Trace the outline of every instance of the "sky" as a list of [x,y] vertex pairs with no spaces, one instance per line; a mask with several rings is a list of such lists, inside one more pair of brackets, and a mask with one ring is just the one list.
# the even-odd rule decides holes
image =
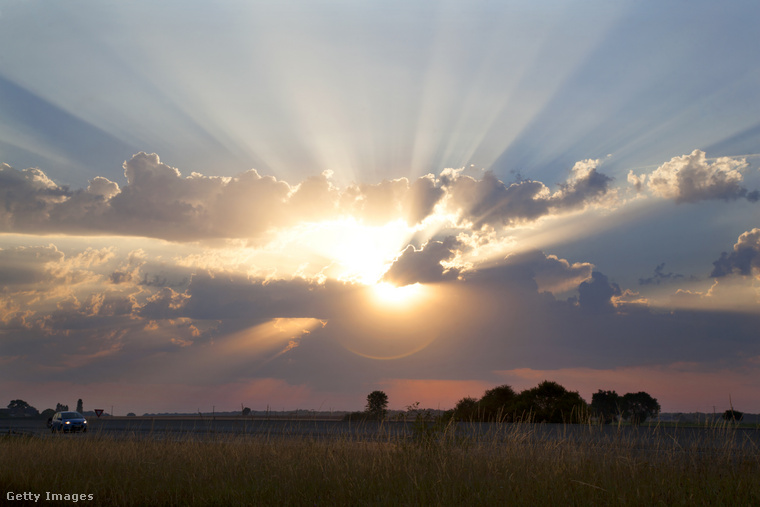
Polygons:
[[8,400],[22,398],[40,410],[83,398],[85,410],[113,407],[114,414],[253,409],[362,410],[370,391],[385,390],[393,410],[413,404],[444,409],[506,383],[519,391],[553,379],[589,400],[598,389],[650,393],[666,412],[760,411],[760,40],[756,35],[760,4],[748,1],[427,1],[188,1],[0,0],[0,392]]

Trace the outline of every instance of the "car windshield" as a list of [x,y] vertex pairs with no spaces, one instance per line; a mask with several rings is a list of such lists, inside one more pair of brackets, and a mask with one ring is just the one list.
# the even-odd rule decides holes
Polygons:
[[82,419],[82,417],[79,413],[75,412],[65,412],[63,413],[62,414],[62,419]]

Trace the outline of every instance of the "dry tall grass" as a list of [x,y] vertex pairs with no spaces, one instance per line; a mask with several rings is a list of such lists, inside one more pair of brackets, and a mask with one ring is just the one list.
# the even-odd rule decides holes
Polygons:
[[465,437],[446,430],[420,432],[415,439],[392,438],[371,441],[346,438],[320,440],[266,436],[187,438],[168,440],[149,438],[114,439],[95,435],[76,435],[33,438],[7,436],[0,439],[0,481],[6,492],[67,493],[93,493],[93,505],[552,505],[760,505],[760,462],[757,449],[737,444],[737,433],[729,427],[705,433],[705,440],[692,442],[686,448],[663,433],[643,448],[639,439],[601,433],[598,427],[588,426],[589,438],[542,438],[532,425],[503,425],[494,433]]

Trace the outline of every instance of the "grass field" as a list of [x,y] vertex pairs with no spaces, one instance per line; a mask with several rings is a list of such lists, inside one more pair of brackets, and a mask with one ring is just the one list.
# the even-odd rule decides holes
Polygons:
[[[760,449],[736,446],[735,430],[727,426],[710,430],[710,446],[694,441],[687,449],[664,436],[643,450],[638,441],[623,436],[580,442],[569,439],[532,439],[530,425],[505,425],[498,436],[461,439],[441,430],[422,429],[415,439],[386,439],[379,442],[346,438],[321,440],[259,436],[170,440],[109,438],[95,435],[77,435],[36,437],[8,435],[0,437],[0,482],[6,503],[22,506],[22,501],[7,502],[7,493],[41,493],[39,504],[45,505],[46,493],[94,495],[80,503],[98,505],[600,505],[760,505]],[[715,446],[716,434],[723,443]],[[71,506],[71,499],[60,502]]]

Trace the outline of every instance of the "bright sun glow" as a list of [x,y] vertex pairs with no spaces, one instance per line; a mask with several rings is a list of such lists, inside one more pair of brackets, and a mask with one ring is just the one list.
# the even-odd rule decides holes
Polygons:
[[372,292],[374,300],[379,304],[402,309],[411,305],[419,301],[425,294],[426,290],[424,286],[418,283],[398,287],[386,282],[381,282],[372,286]]
[[297,251],[303,262],[309,263],[318,269],[320,273],[330,278],[361,283],[368,285],[375,284],[382,276],[402,249],[406,246],[415,231],[402,220],[393,221],[381,226],[367,225],[353,218],[304,224],[283,232],[277,248],[284,252]]

